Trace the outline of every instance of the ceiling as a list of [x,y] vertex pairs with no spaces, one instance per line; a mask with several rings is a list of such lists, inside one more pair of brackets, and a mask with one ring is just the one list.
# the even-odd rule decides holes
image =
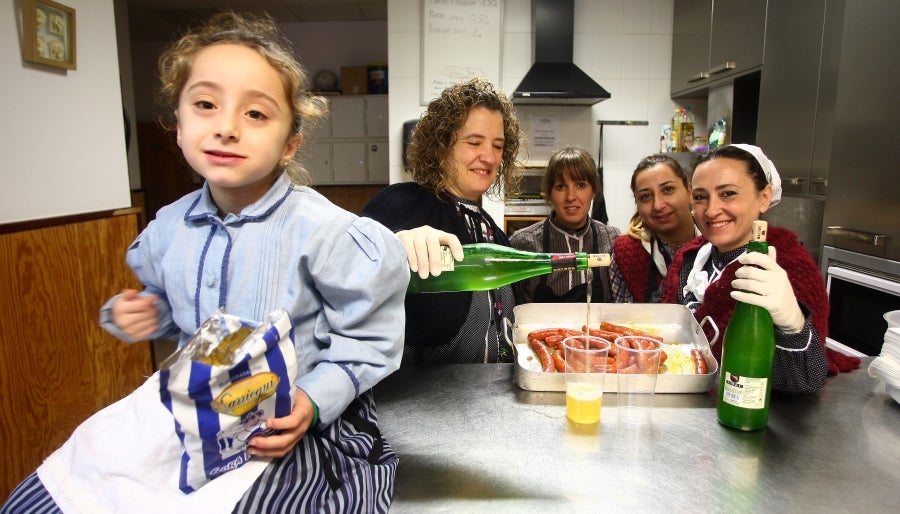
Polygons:
[[129,7],[130,27],[132,39],[154,39],[162,31],[169,37],[172,27],[185,27],[196,21],[206,19],[214,12],[227,9],[238,11],[259,13],[266,12],[279,22],[333,22],[360,21],[387,21],[387,0],[127,0]]

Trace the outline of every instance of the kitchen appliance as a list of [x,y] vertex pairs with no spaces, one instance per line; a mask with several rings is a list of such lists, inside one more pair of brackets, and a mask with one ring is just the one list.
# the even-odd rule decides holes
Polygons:
[[829,333],[825,343],[830,347],[855,356],[875,356],[880,354],[887,323],[883,316],[887,312],[900,309],[900,262],[872,256],[827,245],[823,247],[821,270],[826,279],[826,287],[830,302]]
[[573,62],[574,31],[574,0],[532,0],[533,51],[534,63],[512,95],[512,102],[518,104],[549,105],[591,105],[611,97],[610,93],[598,84]]
[[[895,99],[900,77],[900,68],[882,64],[896,61],[896,50],[900,45],[900,31],[896,30],[895,22],[900,14],[900,4],[893,2],[871,2],[847,0],[836,4],[844,9],[839,34],[827,34],[838,41],[827,40],[823,54],[823,68],[836,69],[835,86],[829,89],[829,100],[833,88],[834,104],[831,134],[823,143],[828,163],[823,244],[893,261],[893,266],[900,266],[900,182],[897,178],[897,167],[900,160],[900,147],[896,140],[900,109]],[[820,121],[817,116],[816,129],[828,125],[828,118]]]
[[520,229],[542,220],[550,214],[551,210],[549,203],[542,195],[542,183],[547,164],[534,161],[525,164],[523,177],[520,187],[519,193],[507,198],[504,207],[504,232],[509,235]]

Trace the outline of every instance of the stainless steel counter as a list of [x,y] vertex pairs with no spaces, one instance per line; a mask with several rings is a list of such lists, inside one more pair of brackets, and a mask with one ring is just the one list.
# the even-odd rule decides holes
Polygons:
[[400,457],[392,512],[549,512],[654,511],[677,512],[900,512],[900,406],[885,393],[883,384],[867,375],[868,357],[858,370],[829,378],[824,389],[815,397],[774,396],[767,429],[749,434],[725,428],[716,422],[714,394],[656,394],[652,424],[638,429],[617,422],[615,394],[605,394],[599,427],[584,429],[567,421],[564,394],[523,391],[514,384],[513,365],[456,365],[420,370],[402,369],[374,388],[381,429]]

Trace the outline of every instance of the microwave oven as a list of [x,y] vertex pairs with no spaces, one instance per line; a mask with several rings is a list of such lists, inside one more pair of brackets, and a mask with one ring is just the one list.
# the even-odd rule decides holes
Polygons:
[[856,356],[876,356],[880,354],[888,324],[883,317],[884,313],[900,309],[900,262],[850,251],[825,245],[823,249],[821,269],[825,277],[830,306],[829,329],[826,345],[841,352]]

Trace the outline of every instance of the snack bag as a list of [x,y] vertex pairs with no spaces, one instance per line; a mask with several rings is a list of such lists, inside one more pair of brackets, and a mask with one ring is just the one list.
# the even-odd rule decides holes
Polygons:
[[190,493],[221,474],[239,467],[252,457],[247,451],[247,442],[252,436],[272,434],[265,426],[265,419],[287,416],[292,410],[296,372],[296,356],[291,335],[292,323],[287,312],[282,309],[270,314],[264,322],[259,324],[226,314],[220,310],[204,322],[191,339],[160,365],[160,398],[175,419],[175,429],[183,448],[179,487],[184,493]]

